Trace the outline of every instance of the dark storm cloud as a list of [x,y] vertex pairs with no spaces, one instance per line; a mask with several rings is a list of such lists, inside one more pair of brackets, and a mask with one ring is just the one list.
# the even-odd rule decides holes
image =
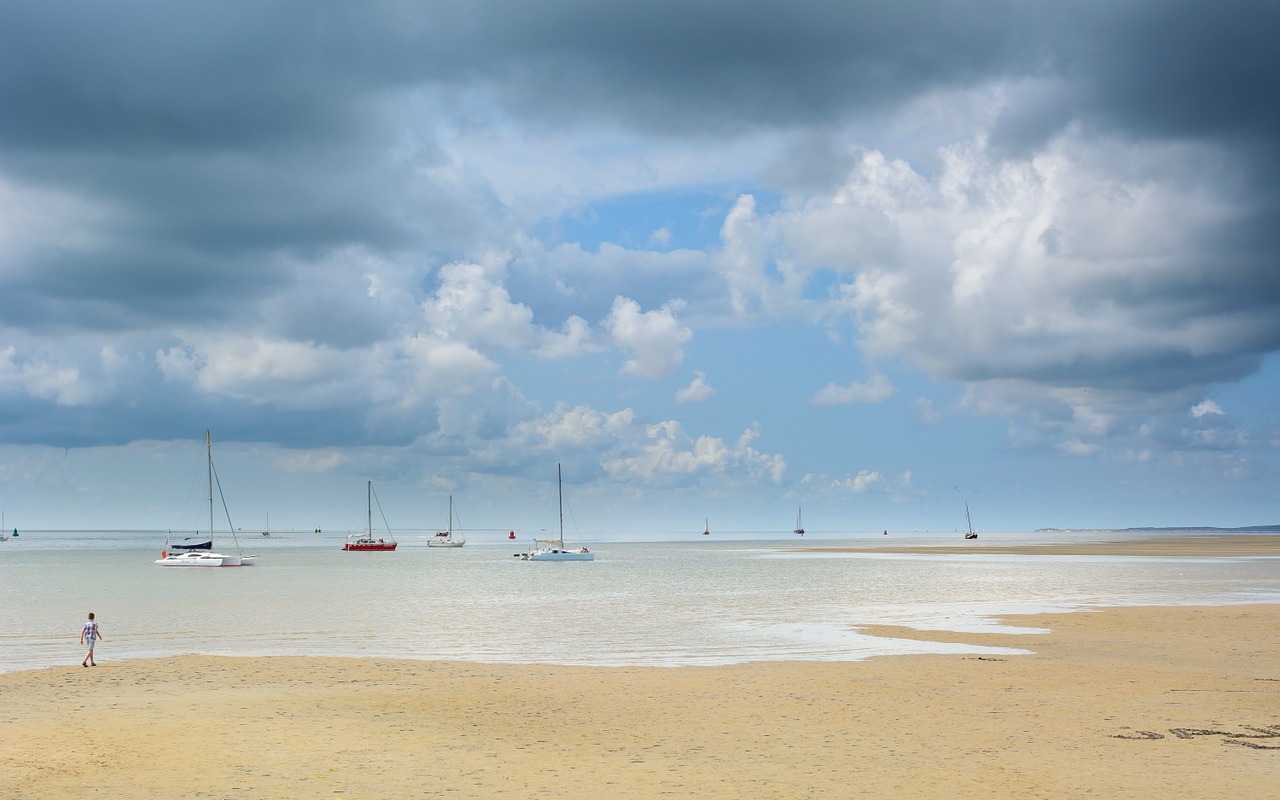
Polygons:
[[1280,61],[1275,44],[1280,30],[1280,4],[1266,0],[1235,0],[1223,3],[1148,0],[1144,2],[1061,4],[1051,13],[1062,23],[1046,32],[1050,37],[1058,30],[1061,40],[1051,40],[1059,61],[1054,66],[1065,78],[1079,82],[1092,112],[1137,135],[1240,136],[1269,141],[1280,126],[1280,104],[1272,100],[1280,94]]
[[963,85],[981,76],[1000,73],[1021,49],[1017,30],[1022,21],[1015,2],[912,2],[869,4],[803,1],[792,3],[708,3],[664,2],[628,5],[567,2],[524,6],[510,26],[497,32],[501,44],[522,55],[521,74],[512,73],[505,97],[531,113],[572,109],[607,114],[644,129],[673,133],[835,121],[853,110],[883,107],[932,88]]
[[[381,92],[416,86],[471,88],[489,83],[497,96],[533,115],[599,115],[672,130],[747,124],[783,125],[836,118],[855,110],[900,102],[925,91],[1002,78],[1057,78],[1076,88],[1062,97],[1077,110],[1144,133],[1274,130],[1279,73],[1271,42],[1280,20],[1276,4],[1258,0],[1109,3],[1084,0],[1050,3],[972,0],[853,3],[813,0],[783,3],[651,2],[631,5],[570,0],[533,3],[481,1],[461,5],[394,2],[350,4],[226,3],[197,8],[158,3],[5,4],[0,62],[0,100],[8,111],[0,122],[0,139],[7,147],[63,149],[79,142],[120,151],[241,149],[358,139],[367,131]],[[1062,108],[1045,108],[1045,116],[1059,117]]]
[[936,86],[954,86],[1028,66],[1025,27],[1030,24],[1018,3],[989,0],[868,4],[804,1],[782,4],[675,2],[607,4],[577,0],[532,3],[484,1],[462,5],[385,2],[357,4],[229,3],[193,8],[160,3],[9,4],[0,14],[4,47],[0,59],[0,102],[15,112],[0,120],[0,139],[8,148],[71,149],[78,143],[125,153],[258,148],[359,138],[377,112],[378,93],[413,86],[473,87],[484,83],[514,108],[549,119],[595,115],[673,131],[750,124],[782,124],[837,118],[849,109],[888,104]]

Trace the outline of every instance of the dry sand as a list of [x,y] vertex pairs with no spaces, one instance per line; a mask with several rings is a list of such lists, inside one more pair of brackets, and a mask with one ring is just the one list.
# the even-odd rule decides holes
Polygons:
[[0,675],[0,798],[859,798],[1275,798],[1280,790],[1280,606],[1130,608],[1008,619],[1011,624],[1052,629],[1047,635],[955,634],[866,627],[866,632],[1029,648],[1033,656],[907,656],[848,663],[764,663],[708,668],[580,668],[347,659],[180,657],[112,663],[107,641],[98,668],[74,666]]

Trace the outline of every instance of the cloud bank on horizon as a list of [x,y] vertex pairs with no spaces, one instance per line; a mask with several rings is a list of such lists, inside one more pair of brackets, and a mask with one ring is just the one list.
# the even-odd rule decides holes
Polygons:
[[469,4],[234,2],[199,8],[126,0],[121,2],[7,3],[0,7],[0,445],[12,453],[0,476],[4,495],[55,482],[41,448],[135,452],[141,443],[192,439],[211,426],[225,439],[269,446],[276,468],[323,472],[393,470],[440,490],[479,481],[545,480],[546,464],[565,460],[578,480],[629,498],[681,497],[672,507],[745,496],[898,506],[903,521],[958,492],[992,494],[1027,519],[1069,476],[1105,475],[1086,513],[1141,525],[1145,501],[1228,499],[1255,516],[1276,503],[1276,350],[1280,343],[1280,155],[1280,4],[1261,2],[1012,3],[1005,0],[769,4],[480,0]]

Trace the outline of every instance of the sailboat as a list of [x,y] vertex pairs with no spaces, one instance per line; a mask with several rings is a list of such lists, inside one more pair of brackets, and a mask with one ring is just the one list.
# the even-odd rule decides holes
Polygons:
[[978,534],[973,531],[968,504],[965,502],[965,511],[967,530],[964,536],[965,540],[978,538]]
[[796,526],[793,532],[797,535],[803,536],[805,532],[802,521],[802,508],[798,508]]
[[565,550],[563,536],[563,492],[561,467],[558,463],[557,470],[559,497],[559,533],[557,539],[535,539],[536,548],[531,552],[519,554],[521,560],[536,561],[594,561],[595,556],[584,547],[573,550]]
[[710,535],[709,526],[709,518],[704,521],[704,530],[702,535],[707,536],[705,535]]
[[388,525],[387,532],[387,538],[374,538],[372,528],[372,507],[373,499],[372,482],[368,480],[367,491],[367,512],[368,522],[366,532],[349,536],[343,546],[344,551],[395,551],[397,543],[391,533]]
[[[166,546],[161,558],[154,563],[165,566],[191,566],[204,567],[249,566],[256,565],[257,555],[244,555],[241,550],[221,490],[219,481],[218,488],[233,539],[236,545],[237,555],[229,555],[213,552],[212,543],[214,526],[213,493],[215,474],[212,457],[210,432],[206,429],[206,439],[209,503],[209,537],[188,537],[188,541],[198,539],[198,544],[186,545],[171,545],[166,539]],[[169,553],[170,549],[179,550],[174,555]]]
[[449,497],[449,526],[447,531],[438,531],[433,538],[427,542],[429,547],[438,548],[458,548],[465,545],[465,537],[460,531],[455,535],[452,527],[453,519],[453,505],[452,496]]
[[269,512],[266,512],[266,518],[267,522],[266,527],[262,533],[262,536],[267,537],[271,536],[270,532],[269,517]]

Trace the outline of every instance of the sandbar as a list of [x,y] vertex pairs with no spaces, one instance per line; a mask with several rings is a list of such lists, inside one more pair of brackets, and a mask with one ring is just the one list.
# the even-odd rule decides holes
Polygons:
[[952,545],[927,544],[923,545],[904,545],[880,544],[804,547],[787,549],[794,552],[819,553],[860,553],[930,554],[1045,555],[1242,557],[1261,556],[1280,556],[1280,535],[1205,535],[1207,536],[1159,537],[1044,544],[1002,544],[994,545],[980,544],[981,539],[958,542]]
[[1127,797],[1274,798],[1280,775],[1280,605],[1119,608],[1005,619],[1008,625],[1045,629],[1043,634],[921,632],[867,625],[857,630],[882,636],[939,638],[1027,649],[1032,654],[1004,656],[913,655],[848,662],[772,662],[713,667],[603,668],[330,658],[183,656],[112,663],[107,641],[97,668],[82,668],[70,645],[71,666],[0,674],[0,796],[7,798],[592,798],[858,798]]

